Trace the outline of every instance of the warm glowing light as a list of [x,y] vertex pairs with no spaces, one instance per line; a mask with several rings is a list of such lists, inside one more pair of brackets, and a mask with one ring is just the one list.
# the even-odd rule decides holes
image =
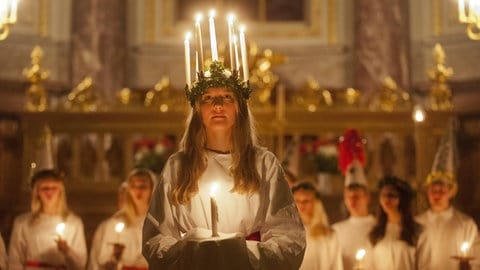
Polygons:
[[125,224],[122,222],[118,222],[115,226],[115,231],[116,233],[120,233],[124,230]]
[[364,249],[359,249],[356,253],[355,258],[359,261],[364,259],[362,258],[364,258],[366,254],[366,250]]
[[425,112],[421,106],[417,105],[414,108],[412,116],[414,121],[417,122],[423,122],[425,119]]
[[461,245],[460,249],[463,257],[466,257],[470,247],[470,243],[468,242],[463,242]]
[[64,224],[66,223],[59,223],[56,227],[56,231],[59,236],[62,237],[63,237],[66,225]]
[[201,13],[196,13],[194,19],[195,17],[195,22],[198,23],[200,23],[203,18],[203,14]]
[[18,0],[2,0],[4,1],[0,1],[0,40],[4,40],[9,34],[9,29],[12,24],[16,23],[17,19]]
[[219,187],[219,184],[216,182],[214,182],[211,187],[209,194],[211,197],[215,197],[217,191]]

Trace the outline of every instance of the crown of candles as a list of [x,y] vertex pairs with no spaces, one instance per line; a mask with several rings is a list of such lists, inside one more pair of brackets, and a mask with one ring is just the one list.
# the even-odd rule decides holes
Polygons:
[[[215,11],[210,9],[208,22],[210,35],[210,41],[212,60],[208,69],[204,69],[203,47],[201,27],[202,15],[198,13],[195,17],[194,37],[195,51],[195,78],[193,83],[191,79],[190,41],[192,34],[188,32],[185,37],[185,57],[186,83],[185,92],[190,105],[193,107],[195,103],[204,93],[208,88],[215,87],[226,87],[236,93],[237,97],[245,99],[249,98],[251,91],[248,80],[249,80],[248,59],[245,38],[245,27],[237,23],[234,15],[230,13],[227,17],[228,29],[228,36],[230,68],[226,68],[223,63],[219,61],[217,47],[214,17],[215,19]],[[240,41],[240,53],[239,55],[238,40]]]

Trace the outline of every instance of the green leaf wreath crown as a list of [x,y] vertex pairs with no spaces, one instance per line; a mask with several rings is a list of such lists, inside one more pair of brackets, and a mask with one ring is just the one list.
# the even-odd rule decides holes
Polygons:
[[187,99],[192,107],[194,107],[196,101],[205,93],[207,89],[214,87],[225,87],[234,92],[238,97],[243,99],[248,100],[252,91],[248,81],[243,81],[240,79],[238,70],[231,71],[224,68],[223,63],[219,61],[214,61],[210,66],[209,70],[202,72],[198,72],[198,78],[192,85],[191,90],[186,84],[185,91]]

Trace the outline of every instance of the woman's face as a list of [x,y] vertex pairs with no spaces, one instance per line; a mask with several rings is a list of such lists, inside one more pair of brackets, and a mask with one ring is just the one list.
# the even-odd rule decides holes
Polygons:
[[380,204],[382,208],[386,213],[388,215],[394,214],[398,214],[399,212],[399,207],[400,201],[399,194],[397,190],[391,186],[383,186],[380,192]]
[[129,186],[129,192],[131,197],[136,205],[142,204],[143,205],[148,205],[152,191],[152,185],[151,185],[149,180],[145,177],[135,176],[133,176],[130,181]]
[[315,197],[315,196],[314,192],[308,190],[298,189],[293,195],[296,204],[303,223],[306,225],[310,224],[312,218],[314,213]]
[[238,105],[234,93],[221,86],[220,88],[210,88],[201,96],[199,103],[202,121],[207,131],[226,131],[230,132],[235,124]]
[[43,207],[45,208],[54,207],[58,203],[62,187],[62,183],[53,179],[51,179],[47,178],[47,179],[40,180],[36,183],[37,187],[37,194]]

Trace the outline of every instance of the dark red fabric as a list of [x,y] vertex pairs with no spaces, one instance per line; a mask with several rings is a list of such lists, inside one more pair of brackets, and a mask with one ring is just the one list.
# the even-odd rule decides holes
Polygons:
[[261,239],[261,236],[259,231],[255,231],[257,232],[254,232],[247,236],[246,239],[247,240],[259,241],[260,243]]
[[56,270],[62,270],[67,268],[64,266],[60,266],[52,265],[47,263],[34,261],[27,261],[25,265],[27,267],[52,268]]

